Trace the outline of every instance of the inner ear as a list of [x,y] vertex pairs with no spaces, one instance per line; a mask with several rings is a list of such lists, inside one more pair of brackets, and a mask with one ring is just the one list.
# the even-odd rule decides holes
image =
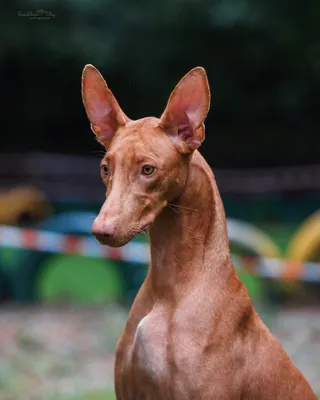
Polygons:
[[95,134],[98,141],[106,147],[108,147],[115,134],[119,127],[124,125],[130,120],[123,112],[114,96],[108,87],[102,76],[94,66],[90,65],[86,65],[83,71],[82,80],[82,91],[83,101],[86,111],[86,112],[91,124],[91,128]]
[[205,128],[203,123],[198,129],[194,129],[189,125],[180,128],[177,133],[175,142],[178,149],[182,154],[187,154],[191,153],[197,149],[201,144],[205,137]]
[[181,80],[172,92],[165,110],[160,119],[160,125],[169,132],[181,152],[186,153],[194,151],[198,147],[204,139],[204,121],[208,113],[210,102],[210,91],[207,79],[206,74],[203,68],[198,67],[192,70],[184,77]]

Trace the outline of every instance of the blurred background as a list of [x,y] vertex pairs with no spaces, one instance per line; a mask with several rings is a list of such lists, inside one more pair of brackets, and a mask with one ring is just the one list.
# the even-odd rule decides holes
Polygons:
[[308,379],[316,392],[320,393],[320,121],[319,105],[320,85],[320,4],[318,0],[299,1],[251,0],[138,0],[133,2],[128,0],[4,0],[1,4],[0,78],[2,113],[0,158],[0,400],[100,400],[113,398],[113,361],[115,344],[123,328],[129,308],[146,272],[149,253],[147,236],[139,237],[121,250],[102,248],[90,235],[92,221],[104,200],[104,187],[100,181],[99,164],[104,150],[95,140],[83,108],[80,92],[81,72],[86,63],[94,64],[101,72],[127,115],[134,120],[149,115],[160,116],[175,85],[187,71],[199,64],[206,69],[212,90],[211,110],[206,122],[206,139],[200,150],[215,172],[226,210],[231,249],[236,267],[264,320]]

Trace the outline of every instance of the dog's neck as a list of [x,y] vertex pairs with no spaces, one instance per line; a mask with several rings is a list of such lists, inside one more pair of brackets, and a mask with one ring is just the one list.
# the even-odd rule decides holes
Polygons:
[[151,254],[151,274],[155,293],[158,297],[162,295],[179,297],[179,294],[189,290],[193,287],[199,287],[200,283],[210,280],[212,285],[227,281],[233,270],[230,255],[224,208],[217,188],[212,170],[197,150],[192,157],[189,173],[183,194],[171,205],[167,206],[157,218],[150,230]]

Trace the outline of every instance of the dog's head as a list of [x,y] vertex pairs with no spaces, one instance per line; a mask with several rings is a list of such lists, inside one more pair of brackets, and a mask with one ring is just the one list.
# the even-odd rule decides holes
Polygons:
[[205,70],[199,67],[192,70],[178,83],[171,95],[165,110],[160,119],[149,117],[133,121],[126,116],[101,75],[95,67],[88,65],[84,69],[82,79],[82,96],[87,115],[97,139],[107,150],[101,164],[101,176],[106,188],[106,199],[92,227],[92,232],[101,243],[116,247],[124,245],[138,233],[147,230],[166,205],[178,197],[183,189],[187,179],[190,157],[204,139],[204,121],[209,109],[210,93]]

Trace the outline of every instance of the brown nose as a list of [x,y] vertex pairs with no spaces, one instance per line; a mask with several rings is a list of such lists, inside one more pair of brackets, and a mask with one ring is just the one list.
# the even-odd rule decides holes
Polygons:
[[98,240],[103,242],[104,239],[113,237],[115,233],[115,230],[116,226],[114,222],[106,222],[102,224],[95,221],[93,224],[92,229],[92,233]]

